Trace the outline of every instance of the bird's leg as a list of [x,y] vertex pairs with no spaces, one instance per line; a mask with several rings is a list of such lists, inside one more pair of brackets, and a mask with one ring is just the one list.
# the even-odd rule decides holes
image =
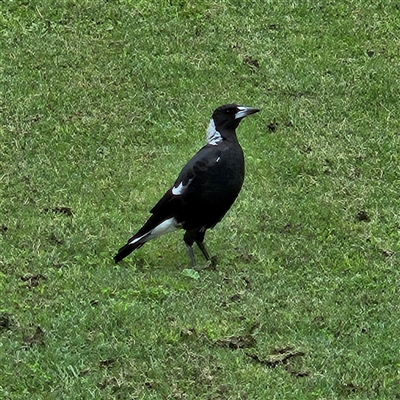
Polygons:
[[186,231],[184,235],[184,241],[186,245],[187,251],[191,262],[191,266],[194,270],[196,266],[196,262],[194,257],[193,246],[195,238],[193,234],[193,231]]
[[200,249],[207,261],[208,266],[205,268],[209,268],[214,270],[216,269],[217,261],[215,256],[210,256],[202,241],[196,241],[196,243]]
[[194,240],[197,245],[203,254],[206,260],[208,261],[212,261],[210,256],[207,250],[206,249],[204,244],[205,230],[200,230],[202,231],[198,231],[192,236],[194,236]]
[[186,243],[186,246],[187,250],[191,263],[192,268],[194,269],[196,266],[196,262],[194,257],[193,248],[192,246]]
[[208,252],[205,247],[203,242],[205,234],[205,231],[198,231],[195,230],[191,231],[186,231],[184,238],[189,257],[190,257],[192,269],[196,267],[196,263],[194,258],[193,247],[194,241],[201,251],[207,261],[211,267],[215,267],[215,259],[211,258]]
[[207,261],[211,261],[209,260],[211,259],[207,250],[206,249],[202,240],[197,240],[195,241]]

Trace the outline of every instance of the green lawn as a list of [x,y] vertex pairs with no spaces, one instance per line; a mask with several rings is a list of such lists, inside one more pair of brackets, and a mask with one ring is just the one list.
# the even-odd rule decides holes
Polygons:
[[[0,398],[10,399],[400,399],[400,133],[399,100],[400,86],[400,4],[396,1],[227,1],[134,1],[64,0],[43,2],[6,0],[0,3],[0,118]],[[243,190],[225,219],[207,234],[206,244],[217,260],[216,269],[191,270],[180,232],[152,241],[116,267],[111,257],[149,216],[149,210],[174,181],[182,166],[204,143],[209,117],[216,106],[230,102],[262,108],[262,112],[244,121],[237,132],[245,153],[247,174]]]

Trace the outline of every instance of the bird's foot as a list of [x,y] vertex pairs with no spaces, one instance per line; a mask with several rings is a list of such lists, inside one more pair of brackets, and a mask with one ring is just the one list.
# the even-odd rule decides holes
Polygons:
[[193,266],[191,267],[197,271],[201,271],[210,270],[214,271],[216,270],[217,262],[217,257],[215,256],[211,256],[206,262],[205,266],[200,267],[196,266]]

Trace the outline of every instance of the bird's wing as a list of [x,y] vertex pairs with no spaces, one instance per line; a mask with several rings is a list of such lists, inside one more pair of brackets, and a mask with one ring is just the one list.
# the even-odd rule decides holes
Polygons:
[[206,179],[207,173],[209,169],[216,161],[220,152],[215,146],[206,145],[196,153],[188,163],[184,166],[174,184],[151,210],[154,215],[158,215],[163,218],[167,218],[172,216],[177,208],[185,204],[192,196],[196,196],[196,189],[202,181]]
[[114,259],[117,263],[131,253],[135,249],[140,247],[149,240],[180,228],[183,221],[179,219],[179,215],[184,208],[200,195],[199,190],[207,179],[207,172],[209,167],[211,167],[213,157],[218,157],[219,151],[212,148],[207,144],[190,160],[182,170],[174,184],[151,210],[152,214],[148,220],[136,234],[129,239],[127,244],[120,249]]

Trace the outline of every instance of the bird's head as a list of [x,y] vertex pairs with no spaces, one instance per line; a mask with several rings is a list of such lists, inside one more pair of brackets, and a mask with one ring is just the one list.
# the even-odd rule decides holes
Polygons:
[[239,124],[242,119],[249,115],[259,112],[260,110],[252,107],[240,106],[236,104],[228,104],[219,107],[215,110],[212,116],[216,128],[219,132],[226,130],[235,129]]

